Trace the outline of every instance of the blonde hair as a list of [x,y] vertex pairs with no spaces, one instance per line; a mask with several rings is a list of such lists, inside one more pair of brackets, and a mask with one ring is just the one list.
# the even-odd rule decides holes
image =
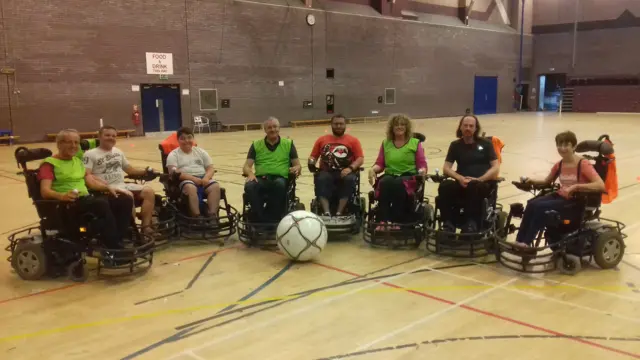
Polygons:
[[390,116],[387,124],[387,128],[386,135],[387,139],[393,141],[395,138],[393,127],[397,125],[405,125],[406,130],[405,133],[405,139],[408,140],[413,137],[413,125],[410,118],[404,114],[394,114]]

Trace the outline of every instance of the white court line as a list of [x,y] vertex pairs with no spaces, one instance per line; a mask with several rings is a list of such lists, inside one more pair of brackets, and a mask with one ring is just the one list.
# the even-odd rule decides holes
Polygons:
[[[546,296],[511,288],[502,288],[506,291],[514,292],[531,297],[542,299],[554,302],[568,306],[601,314],[629,321],[631,322],[640,323],[640,319],[625,316],[616,314],[612,312],[608,312],[569,302],[557,299],[551,298]],[[465,276],[439,270],[433,268],[429,268],[429,271],[457,278],[474,282],[488,286],[496,286],[496,285],[486,282]]]
[[430,266],[423,266],[416,268],[383,280],[376,280],[371,284],[366,285],[335,297],[331,297],[324,300],[296,310],[285,313],[271,319],[229,334],[225,336],[218,337],[214,340],[192,348],[186,349],[167,358],[166,360],[175,359],[183,355],[207,348],[218,343],[224,342],[250,331],[256,330],[288,318],[308,311],[354,294],[369,288],[380,285],[382,283],[387,283],[391,281],[418,271],[426,269],[433,269],[431,266],[435,266],[445,261],[444,259],[436,262]]
[[185,351],[185,355],[187,355],[197,360],[207,360],[191,351],[187,351],[186,353]]
[[[556,284],[559,284],[563,286],[567,286],[583,290],[597,293],[626,300],[637,302],[640,301],[640,298],[636,297],[630,297],[623,295],[618,294],[596,289],[585,287],[578,285],[545,278],[536,278],[533,280],[540,280]],[[507,274],[497,269],[481,263],[473,262],[476,265],[490,270],[498,274],[507,275]],[[520,278],[527,279],[525,275],[520,273],[516,273]],[[514,275],[510,270],[508,275]]]
[[352,352],[357,352],[365,350],[378,343],[389,339],[418,325],[425,323],[449,312],[459,307],[484,296],[494,291],[517,281],[517,278],[513,278],[506,281],[499,285],[486,290],[471,297],[467,298],[448,307],[409,324],[392,332],[390,332],[367,344],[361,346]]

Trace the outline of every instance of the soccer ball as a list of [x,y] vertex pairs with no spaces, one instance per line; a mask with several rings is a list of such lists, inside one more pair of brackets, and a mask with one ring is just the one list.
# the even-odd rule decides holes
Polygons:
[[298,261],[308,261],[316,257],[320,254],[326,244],[328,236],[327,230],[323,221],[315,214],[307,211],[299,210],[287,214],[280,222],[277,228],[276,234],[277,244],[280,250],[293,260]]

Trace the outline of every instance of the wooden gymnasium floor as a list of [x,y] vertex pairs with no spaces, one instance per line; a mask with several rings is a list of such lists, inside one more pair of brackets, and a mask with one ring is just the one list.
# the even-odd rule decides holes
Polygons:
[[[290,264],[284,256],[271,252],[243,248],[235,238],[224,248],[214,245],[177,245],[156,254],[154,267],[146,275],[115,280],[98,280],[93,273],[88,282],[79,284],[62,279],[24,282],[2,260],[0,269],[0,359],[234,359],[427,359],[484,359],[489,358],[532,359],[618,359],[640,358],[640,221],[638,214],[640,162],[636,117],[615,115],[539,114],[532,113],[480,117],[486,133],[499,136],[506,142],[502,175],[513,181],[522,175],[545,175],[557,157],[553,139],[557,132],[572,128],[582,141],[608,132],[616,145],[620,191],[618,200],[604,207],[604,216],[627,223],[627,255],[617,270],[602,271],[591,267],[572,277],[554,273],[543,276],[520,276],[497,265],[442,258],[420,251],[395,251],[368,248],[358,236],[348,243],[330,243],[315,263]],[[231,203],[240,209],[243,180],[239,173],[251,140],[264,136],[260,131],[200,135],[196,139],[212,156],[218,170],[217,177],[227,189]],[[4,238],[10,230],[32,224],[37,219],[12,156],[13,148],[0,148],[0,184],[4,199],[0,230]],[[459,119],[416,120],[416,128],[428,136],[426,147],[430,170],[440,166]],[[117,144],[136,165],[160,167],[156,138],[133,138]],[[361,138],[369,167],[384,135],[384,124],[350,125],[348,132]],[[294,139],[304,164],[315,139],[329,130],[327,126],[297,129],[282,128],[281,134]],[[503,204],[526,200],[528,196],[505,182],[498,193]],[[313,193],[311,176],[306,170],[299,183],[299,196],[308,205]],[[428,185],[428,196],[436,194],[436,185]],[[363,192],[371,189],[363,178]],[[304,296],[295,295],[318,288]]]

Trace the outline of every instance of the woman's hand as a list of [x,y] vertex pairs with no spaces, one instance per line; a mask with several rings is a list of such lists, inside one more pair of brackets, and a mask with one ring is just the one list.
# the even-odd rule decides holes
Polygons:
[[371,186],[374,186],[376,178],[376,174],[374,170],[372,169],[370,169],[368,175],[368,179]]
[[422,169],[418,169],[418,174],[423,177],[425,177],[427,173],[427,170],[424,168],[420,168]]

